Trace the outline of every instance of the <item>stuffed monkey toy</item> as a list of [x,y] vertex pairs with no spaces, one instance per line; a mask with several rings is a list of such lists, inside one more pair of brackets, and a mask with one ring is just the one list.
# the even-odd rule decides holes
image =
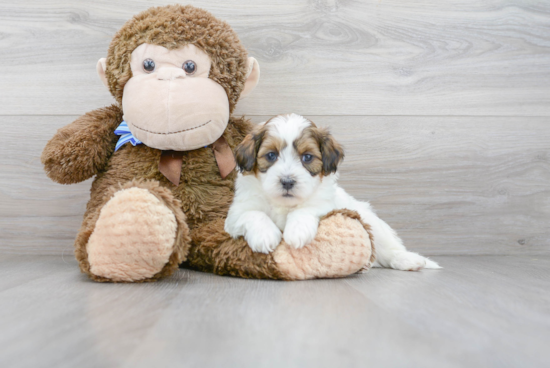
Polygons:
[[250,57],[229,25],[203,10],[189,6],[173,5],[153,8],[136,15],[121,28],[112,40],[106,59],[100,59],[97,65],[98,74],[118,104],[90,112],[59,130],[47,144],[41,158],[48,176],[60,184],[77,183],[95,176],[83,221],[75,242],[75,253],[81,270],[93,280],[103,282],[138,282],[153,281],[171,275],[180,266],[217,274],[251,278],[263,278],[291,280],[347,276],[370,267],[374,253],[368,225],[362,223],[355,211],[334,211],[321,220],[316,240],[302,249],[293,249],[283,242],[271,254],[253,253],[242,238],[234,239],[224,232],[224,221],[232,200],[236,173],[233,150],[253,127],[249,121],[231,116],[238,99],[248,94],[258,83],[260,73],[257,61]]

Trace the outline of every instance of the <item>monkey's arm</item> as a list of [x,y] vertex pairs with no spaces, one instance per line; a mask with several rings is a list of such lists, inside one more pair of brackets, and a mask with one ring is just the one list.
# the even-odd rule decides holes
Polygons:
[[95,175],[105,167],[115,148],[116,143],[119,137],[113,132],[122,121],[122,112],[117,105],[107,107],[89,112],[79,118],[72,123],[58,130],[52,139],[48,142],[43,151],[41,159],[48,177],[61,184],[71,184],[83,181]]

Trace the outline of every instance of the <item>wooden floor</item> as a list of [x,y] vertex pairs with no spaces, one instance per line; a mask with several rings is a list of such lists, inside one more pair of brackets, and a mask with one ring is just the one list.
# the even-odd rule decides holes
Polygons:
[[443,256],[434,258],[446,268],[416,273],[379,269],[344,279],[289,282],[246,280],[182,270],[168,280],[153,284],[101,284],[88,281],[79,271],[72,256],[43,256],[1,255],[0,264],[0,367],[160,367],[164,366],[207,367],[522,367],[548,367],[550,363],[550,256]]

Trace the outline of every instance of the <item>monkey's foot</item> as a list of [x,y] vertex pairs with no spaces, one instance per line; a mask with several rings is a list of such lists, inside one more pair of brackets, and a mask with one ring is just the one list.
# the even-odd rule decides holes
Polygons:
[[367,271],[374,261],[374,247],[369,226],[362,223],[359,216],[356,212],[348,210],[337,210],[328,214],[321,220],[316,237],[311,243],[300,249],[295,249],[284,242],[281,243],[273,253],[273,258],[279,269],[289,280],[300,280],[318,278],[331,278],[344,277],[354,273]]
[[130,183],[125,188],[116,192],[102,208],[86,248],[88,254],[89,270],[92,278],[98,281],[131,282],[152,280],[171,274],[187,253],[188,229],[184,221],[184,216],[169,191],[152,182]]

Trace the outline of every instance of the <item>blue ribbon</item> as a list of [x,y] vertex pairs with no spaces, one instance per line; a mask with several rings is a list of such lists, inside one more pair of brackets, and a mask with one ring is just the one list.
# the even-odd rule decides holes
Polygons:
[[115,129],[114,133],[121,136],[118,141],[115,148],[116,152],[120,147],[129,142],[134,146],[138,144],[142,144],[142,142],[138,140],[138,139],[134,137],[128,127],[127,123],[125,121],[121,121],[123,122]]

